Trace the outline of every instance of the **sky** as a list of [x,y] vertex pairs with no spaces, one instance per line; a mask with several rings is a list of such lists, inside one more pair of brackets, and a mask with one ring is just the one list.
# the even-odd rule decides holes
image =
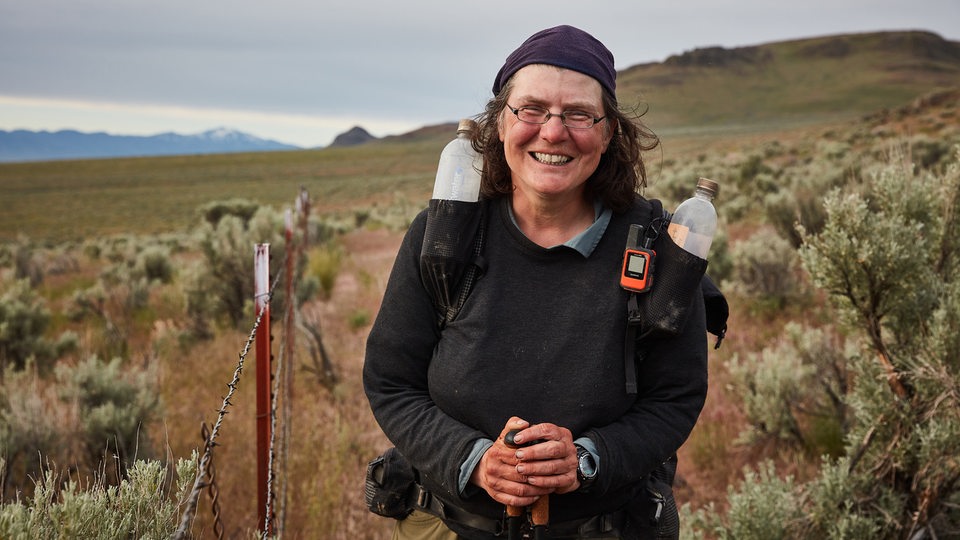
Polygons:
[[533,32],[560,24],[571,24],[592,33],[613,52],[618,70],[703,47],[718,46],[730,48],[828,35],[893,30],[927,30],[953,41],[960,41],[960,0],[808,0],[800,3],[769,0],[662,0],[658,2],[619,0],[485,1],[281,0],[0,0],[0,130],[61,130],[137,135],[171,132],[190,134],[223,127],[306,148],[328,145],[336,135],[358,125],[379,138],[480,113],[491,94],[492,79],[508,54]]

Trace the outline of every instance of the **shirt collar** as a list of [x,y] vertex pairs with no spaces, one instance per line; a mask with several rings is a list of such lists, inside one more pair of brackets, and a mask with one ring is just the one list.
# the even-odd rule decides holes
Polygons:
[[[598,199],[594,202],[595,216],[595,220],[589,227],[561,245],[569,247],[577,251],[586,258],[590,256],[598,244],[609,224],[612,214],[612,210],[608,208],[604,208],[602,201]],[[519,229],[512,208],[512,204],[508,204],[509,215],[514,225]]]
[[610,221],[612,214],[612,210],[608,208],[604,208],[601,200],[595,201],[595,221],[586,229],[563,244],[576,250],[582,254],[585,258],[590,256],[598,244],[604,233]]

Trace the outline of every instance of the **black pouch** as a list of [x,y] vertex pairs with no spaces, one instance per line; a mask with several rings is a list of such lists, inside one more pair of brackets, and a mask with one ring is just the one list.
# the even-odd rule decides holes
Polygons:
[[390,448],[368,464],[365,482],[365,502],[370,511],[381,516],[402,520],[413,511],[410,503],[412,492],[416,483],[415,471],[403,456],[394,448]]
[[624,529],[623,538],[631,540],[677,540],[679,536],[679,513],[673,493],[672,486],[677,464],[675,455],[657,467],[647,478],[644,488],[626,507],[627,517],[627,524]]
[[685,326],[694,296],[702,294],[701,284],[707,265],[707,261],[688,252],[675,244],[668,234],[659,234],[654,246],[657,256],[654,270],[653,285],[650,291],[638,296],[638,307],[629,313],[628,324],[639,326],[637,338],[668,336],[678,335]]

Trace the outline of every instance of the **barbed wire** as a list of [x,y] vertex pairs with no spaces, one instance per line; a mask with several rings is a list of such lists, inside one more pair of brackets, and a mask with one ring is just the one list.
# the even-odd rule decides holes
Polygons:
[[[206,476],[207,480],[206,485],[211,505],[211,509],[214,519],[213,530],[214,534],[218,540],[223,540],[224,533],[219,502],[219,490],[216,481],[216,472],[215,465],[212,454],[208,463]],[[208,440],[209,442],[210,430],[204,421],[201,426],[201,436],[206,446]]]
[[[294,336],[292,331],[296,317],[296,304],[294,286],[293,268],[301,256],[306,240],[306,230],[303,238],[298,242],[293,231],[292,212],[288,210],[284,261],[287,278],[285,294],[285,305],[279,355],[273,381],[270,417],[270,435],[267,472],[267,489],[264,513],[264,532],[270,531],[278,540],[284,536],[288,480],[286,473],[292,411],[292,380],[294,356]],[[278,511],[273,511],[276,492],[274,487],[277,477],[275,464],[279,460],[281,491]],[[277,439],[278,401],[282,404],[283,429],[280,438],[280,456],[277,455]],[[298,213],[302,219],[306,217],[306,213],[300,211],[304,201],[305,192],[301,187],[301,193],[297,200]]]
[[[283,332],[280,351],[278,358],[276,371],[273,377],[273,383],[270,416],[270,435],[267,472],[267,485],[265,519],[263,531],[271,531],[270,527],[273,516],[272,510],[274,489],[273,484],[275,479],[274,472],[274,463],[276,455],[275,449],[277,416],[277,402],[281,392],[280,387],[281,376],[283,373],[283,367],[286,355],[283,343],[287,337]],[[274,535],[279,539],[281,534]]]
[[[285,390],[282,403],[283,407],[282,417],[283,421],[281,435],[280,458],[280,476],[282,481],[279,499],[278,522],[278,537],[282,538],[285,529],[286,519],[286,507],[288,500],[287,492],[289,485],[289,478],[287,474],[291,433],[292,417],[293,382],[292,378],[295,362],[293,354],[292,343],[287,350],[291,352],[288,361],[288,367],[284,381]],[[299,310],[293,310],[293,321],[284,333],[285,340],[290,340],[294,336],[289,331],[292,327],[295,334],[296,320],[299,314]]]
[[[292,397],[288,379],[292,373],[293,361],[292,351],[286,346],[291,338],[285,330],[281,335],[280,352],[274,377],[272,394],[274,398],[271,403],[271,434],[269,448],[266,513],[266,520],[263,531],[272,530],[276,539],[282,539],[284,531],[288,479],[285,474],[287,464],[292,410],[290,404]],[[277,512],[271,512],[276,494],[274,484],[279,477],[280,483]],[[279,444],[277,442],[277,428],[278,418],[282,418],[282,427],[280,431]],[[297,315],[287,310],[284,316],[284,320]],[[278,415],[278,402],[282,403],[282,413]],[[284,329],[291,327],[285,323]],[[279,473],[275,474],[275,469],[280,469]],[[275,523],[275,527],[271,528],[271,522]]]
[[209,462],[212,458],[213,449],[216,445],[215,440],[219,433],[223,420],[227,413],[227,408],[232,404],[230,400],[236,391],[243,369],[246,357],[255,339],[264,315],[269,309],[269,304],[282,275],[279,271],[268,293],[257,296],[268,298],[258,313],[250,333],[239,356],[239,360],[233,374],[231,382],[227,384],[229,389],[218,410],[217,420],[214,425],[200,461],[193,488],[187,500],[187,506],[182,516],[180,524],[173,537],[176,540],[182,540],[187,538],[187,532],[193,520],[201,491],[205,487],[203,482]]

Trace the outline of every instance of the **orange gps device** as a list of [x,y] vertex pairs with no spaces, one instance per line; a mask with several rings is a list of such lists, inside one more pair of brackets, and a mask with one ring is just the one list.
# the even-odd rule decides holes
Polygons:
[[646,247],[641,247],[640,243],[644,233],[644,227],[637,224],[632,224],[629,230],[624,255],[622,269],[620,277],[620,284],[623,289],[636,293],[646,292],[652,285],[652,271],[655,255],[655,251]]
[[646,291],[652,284],[650,269],[651,263],[655,254],[652,250],[641,248],[627,248],[625,251],[622,271],[620,279],[621,287],[627,290],[638,293]]

